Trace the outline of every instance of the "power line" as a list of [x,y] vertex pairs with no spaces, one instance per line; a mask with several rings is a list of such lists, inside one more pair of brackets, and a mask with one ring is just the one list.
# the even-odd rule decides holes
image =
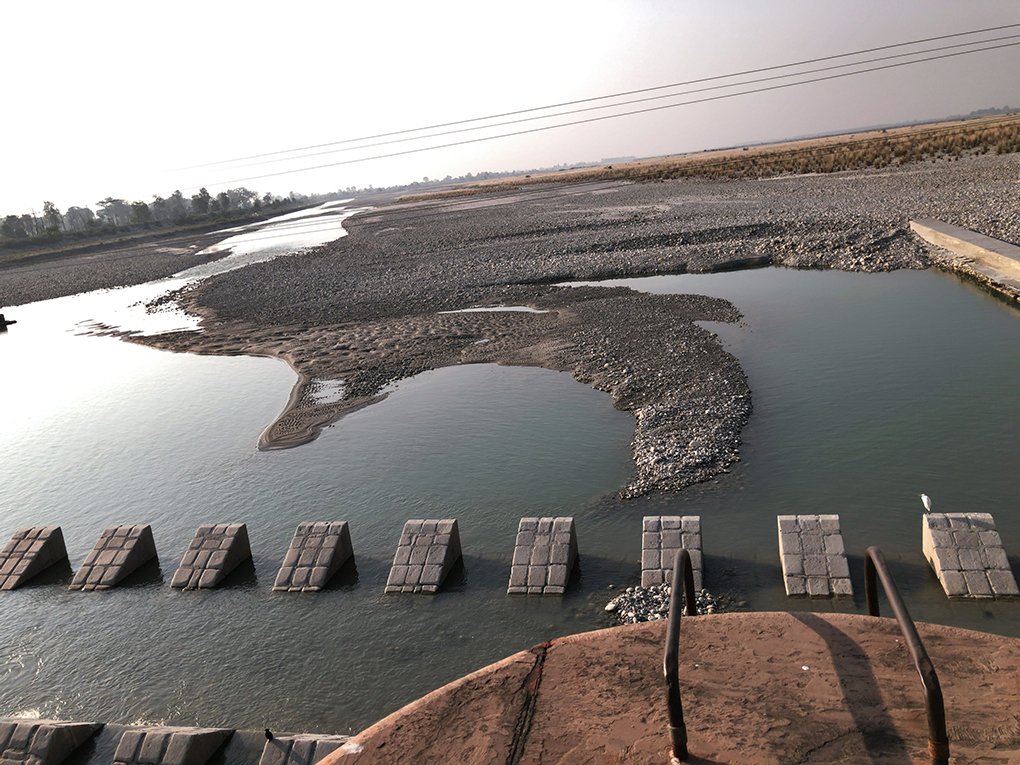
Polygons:
[[190,170],[317,149],[395,136],[520,115],[528,113],[641,94],[670,88],[687,86],[812,64],[919,44],[1009,29],[1019,27],[1020,23],[1016,23],[926,38],[805,60],[784,64],[758,68],[727,74],[638,89],[611,94],[580,99],[479,117],[412,128],[291,149],[281,150],[181,168],[181,170]]
[[742,91],[623,112],[618,114],[605,115],[494,135],[366,157],[352,159],[219,182],[216,185],[226,185],[359,163],[466,145],[504,138],[530,134],[566,127],[593,123],[626,116],[655,112],[678,107],[723,100],[735,97],[756,94],[891,69],[937,60],[945,59],[1017,46],[1020,41],[966,51],[950,53],[904,62],[893,63],[851,72],[846,72]]
[[932,48],[925,50],[879,57],[862,61],[819,68],[796,73],[775,75],[734,83],[717,85],[680,92],[651,96],[625,101],[520,118],[481,126],[466,127],[418,136],[391,139],[358,146],[346,146],[325,151],[291,157],[279,157],[245,164],[236,168],[267,165],[372,148],[388,145],[411,142],[476,131],[595,111],[713,91],[829,71],[941,51],[1020,38],[1020,33],[1001,37]]

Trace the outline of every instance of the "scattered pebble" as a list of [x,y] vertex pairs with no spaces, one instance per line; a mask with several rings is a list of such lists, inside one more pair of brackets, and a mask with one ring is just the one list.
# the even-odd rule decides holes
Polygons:
[[[619,624],[625,624],[668,619],[671,587],[668,583],[649,587],[628,587],[624,592],[607,603],[603,610],[614,614]],[[719,613],[736,610],[747,603],[728,595],[714,595],[703,588],[696,596],[696,610],[699,615]],[[685,605],[682,594],[681,605]]]

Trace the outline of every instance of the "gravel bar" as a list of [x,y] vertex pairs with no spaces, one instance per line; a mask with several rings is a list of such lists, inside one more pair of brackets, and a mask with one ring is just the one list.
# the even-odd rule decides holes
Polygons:
[[[201,331],[133,339],[159,347],[204,353],[272,355],[287,360],[300,376],[286,410],[261,438],[262,449],[302,444],[343,414],[381,399],[389,382],[430,369],[461,363],[494,363],[541,366],[572,373],[577,380],[612,394],[616,407],[635,415],[634,472],[623,496],[675,490],[724,472],[738,457],[741,430],[751,411],[751,394],[739,364],[698,321],[739,321],[739,308],[723,300],[695,295],[646,295],[623,288],[557,286],[562,282],[777,266],[872,272],[941,264],[941,257],[908,230],[909,218],[932,217],[1008,241],[1020,242],[1019,155],[967,157],[889,169],[737,181],[608,182],[536,185],[492,195],[380,205],[345,222],[349,235],[319,248],[219,275],[176,297],[204,320]],[[528,306],[543,313],[505,312],[442,313],[480,306]],[[340,385],[341,396],[325,401],[315,394],[325,383]],[[0,291],[10,272],[0,270]]]

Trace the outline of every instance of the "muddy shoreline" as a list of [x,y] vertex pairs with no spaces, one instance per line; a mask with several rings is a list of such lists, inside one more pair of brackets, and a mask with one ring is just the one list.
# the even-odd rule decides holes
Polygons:
[[[739,306],[708,297],[647,295],[620,288],[558,286],[562,282],[772,266],[870,271],[929,267],[940,260],[907,229],[910,217],[935,217],[1010,241],[1020,241],[1020,213],[1015,202],[1020,156],[983,156],[896,169],[747,181],[646,183],[604,182],[535,187],[470,198],[382,204],[345,222],[349,236],[302,254],[253,265],[209,279],[178,296],[184,306],[202,317],[202,330],[132,340],[157,347],[195,353],[266,355],[285,359],[300,377],[284,413],[261,436],[262,449],[302,444],[344,414],[377,401],[389,383],[431,369],[468,362],[531,365],[569,372],[579,381],[612,394],[615,406],[635,415],[634,474],[623,496],[679,489],[725,471],[738,457],[741,430],[751,412],[751,392],[738,362],[699,321],[739,321]],[[323,402],[314,395],[317,384],[343,380],[343,397]],[[501,312],[445,313],[480,306],[528,306],[543,313]],[[0,295],[9,275],[0,272]]]

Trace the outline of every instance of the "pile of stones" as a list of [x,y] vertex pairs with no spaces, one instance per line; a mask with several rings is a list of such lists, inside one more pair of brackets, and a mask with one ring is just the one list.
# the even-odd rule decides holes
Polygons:
[[[624,592],[612,599],[605,607],[605,611],[612,613],[619,624],[625,624],[668,619],[671,588],[669,582],[649,587],[636,586],[627,588]],[[712,614],[735,610],[746,605],[744,601],[738,600],[729,595],[714,595],[703,588],[696,596],[696,610],[698,615]],[[685,605],[683,594],[681,596],[681,606]]]

